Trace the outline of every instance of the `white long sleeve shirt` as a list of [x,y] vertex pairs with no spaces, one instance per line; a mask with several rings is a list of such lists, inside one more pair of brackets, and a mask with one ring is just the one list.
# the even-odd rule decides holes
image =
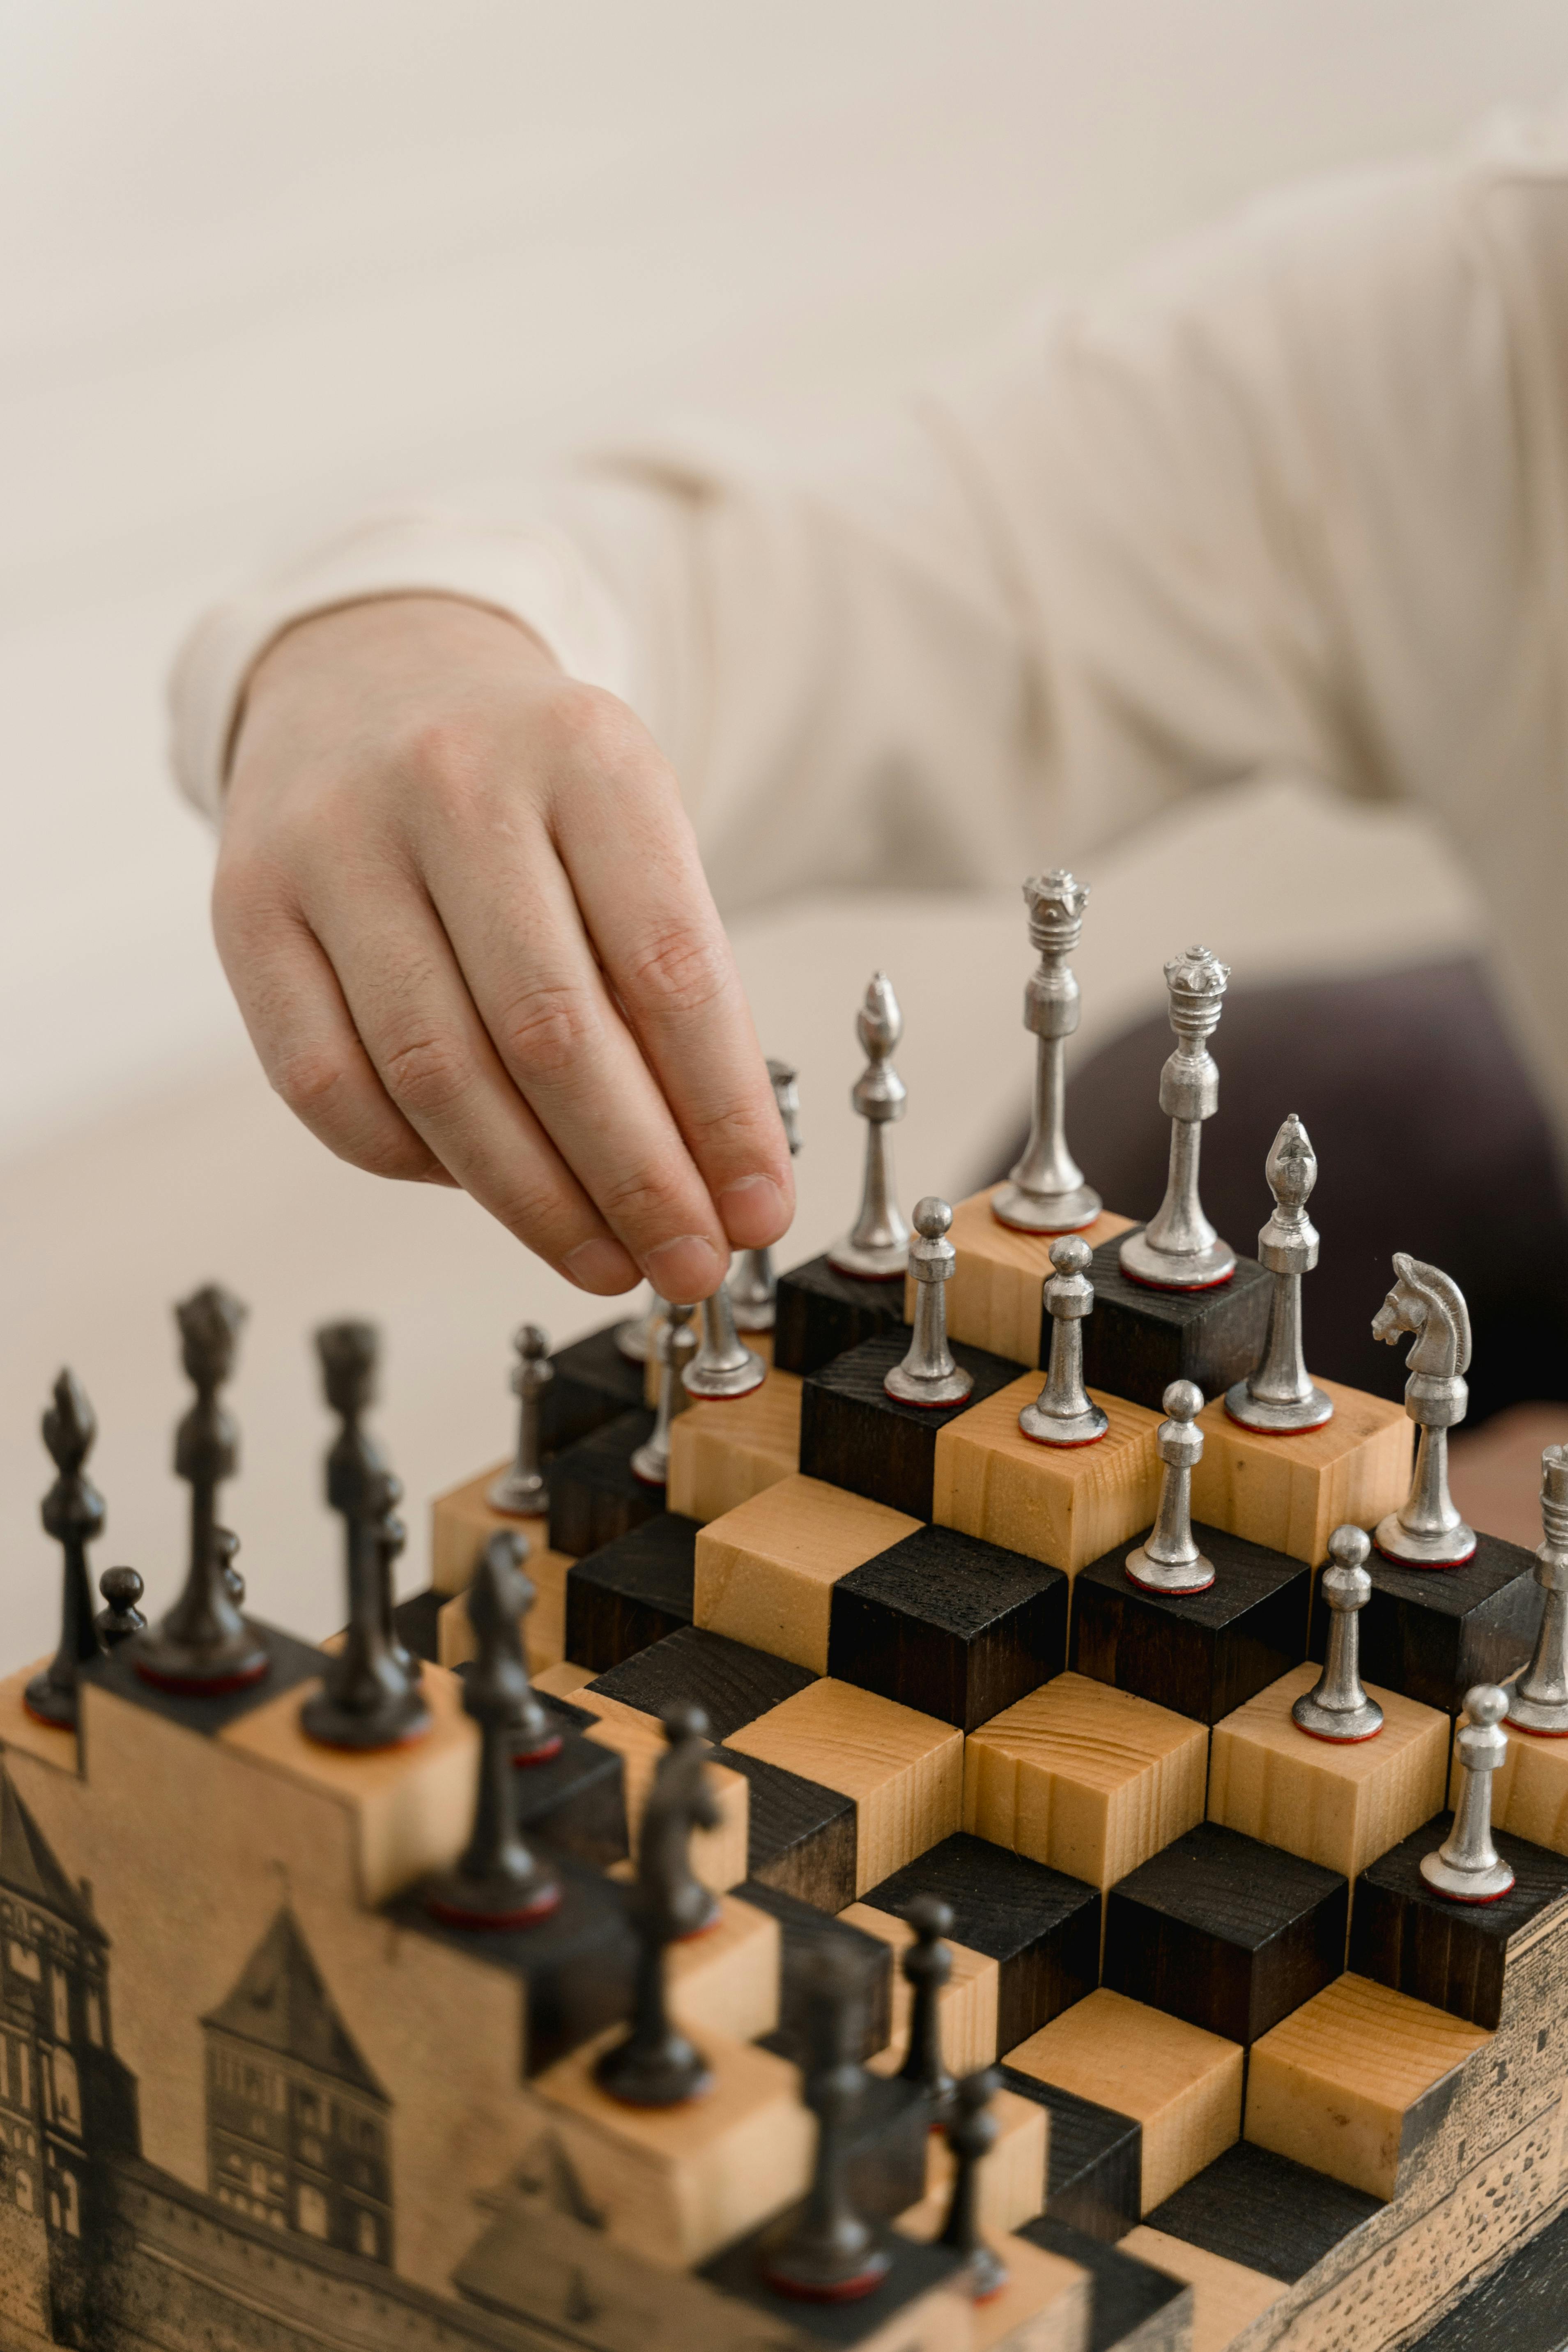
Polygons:
[[647,721],[679,774],[719,902],[728,911],[829,884],[1010,885],[1044,857],[1068,863],[1203,787],[1276,775],[1421,804],[1445,828],[1490,912],[1496,971],[1564,1138],[1568,1110],[1568,117],[1496,126],[1458,156],[1293,192],[1164,257],[1092,305],[1044,317],[832,455],[805,461],[714,436],[595,463],[482,519],[425,511],[374,519],[202,620],[174,678],[174,758],[184,791],[216,814],[232,727],[250,667],[279,630],[310,612],[390,592],[444,591],[510,613],[535,629],[571,673],[622,694]]

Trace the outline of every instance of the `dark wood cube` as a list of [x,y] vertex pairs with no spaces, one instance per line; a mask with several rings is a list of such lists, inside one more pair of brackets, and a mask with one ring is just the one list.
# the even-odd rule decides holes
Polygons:
[[858,1853],[858,1809],[853,1799],[763,1759],[719,1747],[714,1759],[744,1775],[750,1784],[747,1878],[831,1915],[842,1910],[856,1900]]
[[552,1459],[549,1474],[549,1544],[552,1550],[577,1559],[619,1538],[664,1511],[665,1489],[639,1482],[630,1468],[630,1455],[652,1433],[655,1415],[641,1408],[617,1416]]
[[559,1451],[573,1445],[605,1423],[644,1404],[643,1367],[621,1356],[614,1342],[615,1326],[609,1326],[555,1352],[551,1360],[555,1376],[543,1393],[541,1419],[542,1442],[547,1450]]
[[414,1655],[428,1663],[439,1663],[438,1618],[452,1595],[427,1588],[395,1604],[393,1622],[398,1639]]
[[1373,2195],[1243,2139],[1234,2144],[1147,2215],[1147,2226],[1256,2272],[1292,2284],[1318,2267],[1348,2235],[1385,2209]]
[[1352,1970],[1491,2031],[1500,2022],[1510,1958],[1539,1916],[1568,1893],[1568,1859],[1502,1831],[1493,1830],[1494,1844],[1516,1874],[1513,1890],[1493,1902],[1466,1904],[1446,1899],[1427,1886],[1418,1869],[1422,1857],[1444,1843],[1453,1815],[1445,1811],[1371,1864],[1358,1876],[1348,1963]]
[[[847,2301],[812,2300],[776,2294],[767,2286],[763,2270],[764,2252],[774,2232],[790,2231],[799,2215],[796,2206],[738,2241],[704,2265],[698,2274],[728,2295],[764,2315],[777,2333],[754,2337],[757,2344],[820,2344],[826,2352],[849,2352],[858,2346],[902,2347],[906,2340],[899,2316],[937,2288],[958,2280],[963,2259],[942,2245],[923,2243],[890,2231],[879,2232],[878,2242],[889,2263],[885,2274],[872,2292]],[[870,2203],[858,2163],[852,2156],[848,2168],[850,2200],[864,2219],[891,2219],[893,2207]],[[927,2340],[912,2322],[908,2345]],[[851,2137],[862,2137],[863,2125],[851,2126]],[[742,2340],[738,2332],[728,2339],[739,2345]]]
[[[1179,1378],[1195,1382],[1208,1402],[1255,1369],[1264,1350],[1271,1279],[1256,1260],[1239,1255],[1231,1280],[1209,1291],[1165,1292],[1138,1284],[1121,1274],[1118,1252],[1126,1234],[1119,1234],[1094,1250],[1089,1274],[1095,1291],[1095,1307],[1082,1324],[1084,1380],[1090,1386],[1160,1412],[1165,1388]],[[1042,1308],[1043,1361],[1048,1360],[1049,1333]]]
[[574,1663],[601,1675],[693,1621],[695,1550],[699,1522],[662,1511],[573,1563],[566,1575],[565,1656]]
[[776,1290],[773,1363],[777,1369],[805,1376],[868,1339],[904,1328],[904,1280],[877,1281],[842,1275],[821,1255],[780,1276]]
[[1048,2110],[1047,2216],[1104,2243],[1114,2243],[1139,2221],[1142,2200],[1142,2126],[1137,2120],[1004,2063],[1000,2071],[1004,2086]]
[[930,1524],[838,1580],[832,1592],[827,1673],[970,1731],[1064,1668],[1069,1581],[1062,1572],[958,1531]]
[[871,1339],[808,1376],[803,1385],[800,1465],[802,1473],[865,1496],[918,1518],[931,1518],[936,1440],[942,1428],[1020,1376],[1026,1368],[981,1349],[954,1342],[952,1354],[973,1376],[971,1394],[963,1403],[940,1409],[911,1405],[887,1395],[883,1378],[907,1353],[907,1333]]
[[1048,2204],[1046,2214],[1023,2223],[1016,2233],[1045,2251],[1073,2263],[1089,2273],[1091,2284],[1089,2326],[1086,2352],[1173,2352],[1193,2343],[1193,2288],[1184,2282],[1105,2241],[1105,2234],[1058,2218]]
[[668,1706],[679,1703],[699,1705],[707,1715],[711,1738],[721,1742],[816,1678],[812,1671],[710,1631],[685,1622],[599,1675],[591,1687],[652,1716],[660,1717]]
[[858,1974],[864,2011],[863,2059],[876,2054],[890,2039],[894,1958],[890,1946],[860,1927],[826,1913],[784,1890],[750,1878],[734,1891],[741,1899],[778,1919],[781,1934],[780,2023],[764,2040],[765,2046],[802,2065],[808,2055],[805,2037],[807,1975],[811,1960],[826,1938],[849,1955]]
[[1306,1654],[1311,1571],[1304,1563],[1216,1528],[1194,1523],[1194,1536],[1215,1569],[1215,1581],[1205,1593],[1171,1597],[1144,1591],[1127,1576],[1124,1561],[1142,1536],[1079,1570],[1074,1590],[1069,1654],[1072,1669],[1211,1725],[1302,1661]]
[[[1534,1553],[1521,1547],[1482,1534],[1472,1559],[1455,1568],[1425,1570],[1398,1566],[1373,1551],[1367,1561],[1373,1591],[1359,1619],[1360,1668],[1364,1679],[1453,1715],[1461,1710],[1466,1691],[1479,1682],[1502,1682],[1529,1660],[1540,1622],[1545,1597],[1534,1580]],[[1321,1662],[1325,1654],[1329,1612],[1321,1603],[1313,1610],[1310,1654]]]
[[537,1839],[605,1871],[626,1857],[629,1851],[623,1757],[584,1734],[595,1718],[587,1711],[540,1693],[541,1701],[562,1732],[563,1746],[555,1756],[542,1762],[519,1765],[514,1775],[518,1825],[524,1839]]
[[1344,1971],[1350,1885],[1345,1876],[1214,1823],[1205,1822],[1165,1848],[1108,1891],[1103,1982],[1122,1994],[1247,2046]]

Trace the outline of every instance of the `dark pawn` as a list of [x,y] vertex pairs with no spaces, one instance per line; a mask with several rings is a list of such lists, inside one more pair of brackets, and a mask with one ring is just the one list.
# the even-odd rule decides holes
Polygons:
[[143,1581],[137,1570],[128,1566],[117,1566],[104,1572],[100,1580],[100,1593],[107,1604],[95,1620],[98,1633],[105,1648],[110,1650],[146,1628],[147,1621],[138,1606],[143,1592]]
[[308,1737],[327,1747],[363,1752],[396,1747],[426,1735],[433,1720],[402,1645],[392,1639],[391,1559],[396,1556],[386,1531],[403,1491],[363,1425],[363,1416],[374,1401],[380,1338],[373,1326],[359,1321],[324,1327],[315,1334],[327,1402],[342,1424],[326,1457],[326,1498],[344,1522],[348,1622],[342,1645],[325,1671],[321,1689],[302,1706],[300,1721]]
[[225,1582],[216,1538],[218,1488],[238,1470],[238,1433],[218,1392],[230,1375],[247,1309],[217,1286],[207,1286],[175,1308],[184,1369],[197,1393],[176,1434],[174,1468],[192,1488],[190,1559],[184,1590],[156,1630],[139,1637],[133,1654],[137,1673],[148,1683],[177,1694],[207,1697],[247,1687],[266,1676],[270,1663],[267,1649],[234,1603]]
[[[484,1549],[487,1560],[493,1555],[494,1576],[469,1587],[467,1611],[479,1650],[492,1643],[502,1661],[511,1702],[512,1762],[520,1768],[544,1763],[561,1752],[563,1738],[531,1686],[527,1666],[523,1623],[536,1599],[536,1588],[522,1569],[530,1549],[529,1539],[517,1530],[502,1529],[492,1535]],[[495,1593],[501,1591],[516,1600],[516,1611],[499,1626],[491,1622]]]
[[872,2293],[887,2275],[890,2259],[873,2231],[855,2211],[847,2189],[851,2130],[865,2094],[867,2075],[858,2055],[864,2040],[864,1986],[860,1969],[840,1947],[824,1947],[812,1956],[806,1986],[808,2053],[803,2099],[818,2122],[812,2182],[804,2203],[763,2244],[758,2257],[763,2278],[775,2292],[794,2298],[828,2303],[854,2300]]
[[939,2243],[965,2257],[970,2267],[971,2291],[975,2301],[985,2301],[1000,2293],[1009,2281],[1006,2266],[982,2233],[979,2216],[980,2166],[999,2137],[999,2126],[990,2105],[1000,2077],[989,2067],[969,2074],[955,2084],[945,2129],[955,2167],[951,2203]]
[[902,1972],[912,1992],[908,2047],[900,2077],[921,2088],[932,2104],[934,2124],[944,2123],[953,2096],[954,2078],[944,2064],[940,1996],[952,1973],[952,1958],[943,1938],[952,1933],[952,1916],[948,1905],[932,1896],[920,1896],[911,1902],[904,1915],[916,1937],[902,1957]]
[[57,1728],[74,1729],[78,1717],[78,1680],[79,1665],[100,1653],[94,1619],[87,1553],[88,1545],[101,1533],[105,1518],[104,1502],[82,1469],[97,1434],[96,1416],[73,1372],[61,1371],[42,1422],[43,1438],[58,1474],[41,1504],[41,1517],[46,1532],[63,1548],[61,1638],[54,1659],[26,1687],[25,1703],[29,1715]]
[[469,1611],[479,1650],[463,1679],[463,1707],[480,1727],[480,1753],[474,1819],[469,1843],[454,1868],[430,1882],[426,1890],[426,1906],[433,1916],[448,1925],[480,1930],[509,1931],[523,1929],[554,1912],[562,1899],[560,1884],[526,1847],[517,1828],[517,1786],[511,1759],[521,1693],[530,1694],[521,1662],[521,1618],[532,1591],[505,1543],[490,1542],[485,1549],[470,1588]]
[[237,1607],[242,1607],[246,1597],[245,1579],[237,1563],[241,1539],[234,1531],[224,1528],[216,1528],[214,1531],[214,1541],[220,1570],[226,1591]]
[[689,1838],[694,1827],[716,1828],[721,1816],[707,1780],[704,1767],[710,1751],[707,1717],[695,1706],[674,1706],[664,1711],[668,1752],[658,1760],[638,1834],[637,1874],[629,1910],[639,1945],[632,2022],[627,2037],[601,2054],[594,2072],[601,2087],[626,2105],[661,2108],[698,2097],[711,2088],[712,2076],[705,2057],[670,2020],[667,2005],[664,1957],[668,1945],[700,1932],[718,1916],[717,1900],[689,1869]]

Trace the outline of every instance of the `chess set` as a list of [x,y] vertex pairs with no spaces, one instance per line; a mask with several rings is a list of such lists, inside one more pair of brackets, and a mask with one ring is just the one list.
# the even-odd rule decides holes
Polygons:
[[[402,1491],[373,1433],[379,1339],[360,1321],[317,1331],[322,1390],[337,1422],[325,1492],[345,1531],[345,1631],[317,1647],[254,1614],[221,1504],[238,1444],[225,1399],[245,1309],[211,1286],[176,1310],[192,1401],[174,1447],[191,1497],[189,1570],[162,1616],[130,1567],[90,1574],[105,1509],[89,1478],[93,1409],[67,1371],[43,1420],[64,1596],[58,1653],[0,1685],[0,2346],[439,2352],[1366,2352],[1411,2343],[1562,2211],[1568,1971],[1568,1446],[1545,1451],[1538,1553],[1468,1528],[1448,1492],[1447,1434],[1465,1415],[1469,1323],[1453,1281],[1404,1255],[1373,1328],[1409,1349],[1404,1406],[1310,1376],[1312,1145],[1287,1117],[1266,1161],[1273,1205],[1250,1259],[1215,1234],[1198,1184],[1227,969],[1200,948],[1168,963],[1170,1184],[1146,1224],[1105,1210],[1067,1148],[1063,1079],[1085,890],[1056,872],[1027,883],[1037,1078],[1030,1140],[1007,1182],[966,1201],[899,1207],[889,1136],[905,1106],[895,992],[878,974],[859,1012],[866,1179],[856,1221],[827,1254],[785,1272],[749,1252],[710,1301],[666,1302],[554,1352],[535,1325],[516,1334],[514,1452],[434,1502],[431,1588],[395,1604]],[[790,1147],[800,1147],[795,1072],[770,1065]]]

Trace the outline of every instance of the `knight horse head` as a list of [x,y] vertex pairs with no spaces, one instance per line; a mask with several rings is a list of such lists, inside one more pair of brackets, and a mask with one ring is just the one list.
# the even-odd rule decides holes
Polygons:
[[1373,1338],[1394,1346],[1403,1332],[1415,1335],[1407,1360],[1407,1370],[1413,1373],[1452,1379],[1468,1371],[1471,1351],[1471,1333],[1467,1306],[1458,1286],[1440,1270],[1397,1252],[1393,1262],[1397,1279],[1372,1323]]

